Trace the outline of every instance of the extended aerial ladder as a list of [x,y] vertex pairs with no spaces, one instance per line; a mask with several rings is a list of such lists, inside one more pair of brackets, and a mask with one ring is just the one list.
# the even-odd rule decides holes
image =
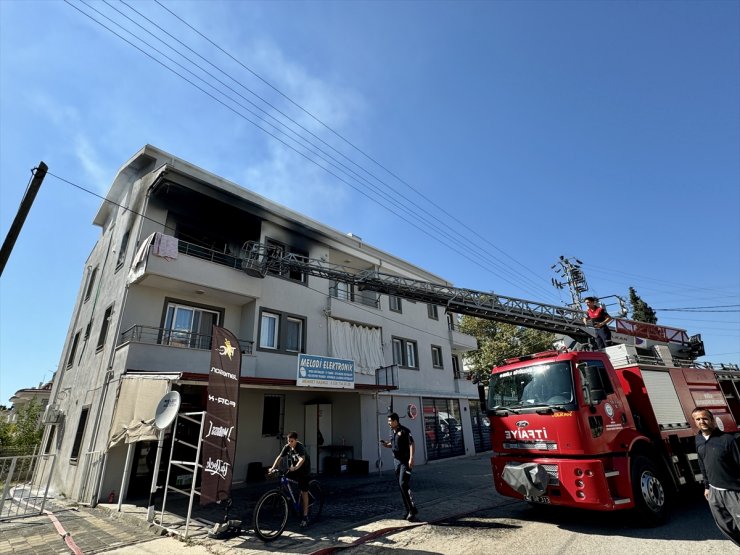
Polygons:
[[[583,322],[584,312],[576,309],[505,296],[494,293],[454,287],[387,274],[372,269],[357,271],[319,259],[315,259],[291,253],[257,242],[246,242],[241,251],[242,270],[255,277],[264,277],[268,274],[285,275],[292,273],[307,274],[350,285],[361,291],[366,290],[407,299],[446,307],[447,311],[540,330],[566,336],[586,345],[595,334],[594,330]],[[699,349],[695,338],[690,338],[685,330],[615,318],[616,330],[618,334],[630,336],[649,336],[656,341],[664,342],[680,348],[685,358],[693,358],[704,351]]]

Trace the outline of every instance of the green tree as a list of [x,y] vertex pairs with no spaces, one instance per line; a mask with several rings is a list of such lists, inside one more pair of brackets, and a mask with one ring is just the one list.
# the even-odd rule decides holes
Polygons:
[[465,362],[474,379],[484,385],[488,385],[491,369],[506,359],[549,350],[553,349],[554,334],[537,330],[470,316],[462,316],[460,323],[460,330],[464,333],[475,336],[478,341],[478,350],[464,355]]
[[31,450],[35,446],[40,444],[42,437],[43,429],[40,425],[40,421],[43,410],[43,406],[34,398],[29,403],[24,406],[18,411],[13,438],[13,445]]
[[4,448],[8,447],[12,445],[14,440],[14,432],[15,428],[14,424],[12,424],[4,420],[6,415],[2,414],[3,420],[0,421],[0,451]]
[[633,287],[629,287],[629,300],[632,307],[632,320],[653,324],[657,324],[658,320],[655,310],[651,307],[637,295],[636,291]]

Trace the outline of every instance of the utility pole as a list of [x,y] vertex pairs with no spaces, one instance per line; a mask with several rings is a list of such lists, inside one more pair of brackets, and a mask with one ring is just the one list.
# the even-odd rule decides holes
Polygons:
[[581,293],[588,291],[588,285],[584,274],[580,267],[582,263],[579,259],[571,258],[567,259],[561,255],[558,262],[551,267],[557,273],[567,281],[561,282],[553,278],[551,283],[558,289],[562,289],[567,285],[571,294],[573,303],[572,307],[578,309],[582,306]]
[[2,275],[5,266],[23,225],[42,183],[49,167],[41,160],[38,167],[32,170],[34,174],[31,182],[22,200],[15,218],[7,234],[0,251],[0,276]]

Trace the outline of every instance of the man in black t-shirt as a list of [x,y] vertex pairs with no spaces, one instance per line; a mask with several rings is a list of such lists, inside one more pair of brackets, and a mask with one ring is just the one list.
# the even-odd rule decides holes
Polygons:
[[415,520],[418,511],[413,500],[410,488],[410,482],[411,474],[414,464],[414,450],[415,452],[414,440],[409,429],[404,426],[400,425],[398,413],[391,413],[388,418],[388,424],[391,429],[390,441],[380,440],[380,442],[384,447],[393,449],[395,472],[399,485],[406,512],[406,520],[411,521]]
[[291,431],[288,435],[288,442],[283,448],[270,469],[270,472],[274,471],[283,457],[287,457],[288,465],[288,470],[287,477],[298,482],[301,492],[303,515],[301,527],[308,526],[308,513],[309,501],[308,490],[310,474],[310,461],[309,456],[304,446],[297,439],[298,435],[296,431]]
[[692,412],[692,417],[699,431],[696,437],[696,443],[699,466],[703,477],[705,490],[704,495],[717,525],[726,537],[740,547],[740,437],[732,433],[726,433],[718,429],[717,424],[723,423],[705,408],[697,407]]

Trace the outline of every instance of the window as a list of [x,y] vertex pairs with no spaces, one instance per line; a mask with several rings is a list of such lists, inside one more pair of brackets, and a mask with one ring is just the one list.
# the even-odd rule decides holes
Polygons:
[[407,341],[405,345],[406,347],[406,366],[414,368],[417,367],[416,356],[416,344],[413,342]]
[[279,318],[280,319],[278,315],[266,312],[263,312],[261,318],[260,347],[268,349],[278,349]]
[[400,313],[402,312],[402,301],[400,297],[394,296],[389,296],[389,310]]
[[287,317],[286,320],[286,350],[297,352],[301,352],[302,347],[303,325],[303,321],[297,318]]
[[71,461],[75,462],[79,459],[79,454],[82,442],[84,436],[89,409],[89,405],[81,408],[80,417],[70,457]]
[[350,283],[332,281],[330,287],[330,293],[332,297],[342,300],[350,301],[354,301],[354,294],[353,287]]
[[461,377],[459,358],[458,355],[452,355],[452,362],[453,378],[458,379],[462,378]]
[[112,305],[106,309],[104,317],[102,322],[97,345],[96,349],[99,351],[103,349],[107,335],[108,330],[113,309]]
[[129,240],[131,229],[129,228],[124,234],[122,238],[121,243],[118,254],[117,263],[116,267],[117,269],[122,266],[125,261],[127,247]]
[[92,271],[92,272],[89,276],[87,285],[86,287],[84,300],[85,302],[90,299],[94,286],[98,270],[97,265]]
[[393,363],[400,366],[404,365],[403,348],[403,341],[399,339],[392,339],[393,355]]
[[177,302],[168,302],[166,312],[161,343],[167,345],[200,349],[211,349],[212,325],[219,325],[221,318],[221,313],[216,310],[198,306],[182,304]]
[[[271,256],[282,257],[289,255],[294,259],[301,262],[308,259],[308,253],[295,248],[291,248],[281,243],[271,239],[266,240],[268,251]],[[280,269],[268,270],[269,273],[290,279],[302,283],[307,283],[307,274],[295,269],[278,268]]]
[[392,341],[393,363],[397,365],[409,368],[417,368],[417,345],[415,341],[398,338],[393,338]]
[[72,342],[69,353],[67,361],[67,369],[73,365],[77,347],[79,342],[80,332],[78,331],[75,335]]
[[435,368],[443,368],[442,348],[439,346],[432,345],[431,349],[432,355],[432,363]]
[[592,390],[603,390],[605,395],[608,395],[614,393],[613,387],[607,371],[604,365],[601,361],[588,361],[587,373],[590,384]]
[[439,319],[438,312],[438,305],[428,304],[427,307],[428,313],[428,317],[432,319],[437,320]]
[[88,339],[90,335],[93,322],[93,319],[91,318],[86,327],[84,336],[84,340],[86,340]]
[[286,353],[297,353],[304,352],[305,338],[305,318],[295,315],[267,310],[263,310],[260,316],[259,349],[279,351]]
[[265,394],[264,399],[262,422],[262,436],[279,436],[283,434],[284,430],[284,418],[285,396],[281,394],[277,395],[273,394]]
[[47,439],[44,447],[43,454],[49,454],[51,451],[56,433],[57,426],[51,425],[49,431]]

